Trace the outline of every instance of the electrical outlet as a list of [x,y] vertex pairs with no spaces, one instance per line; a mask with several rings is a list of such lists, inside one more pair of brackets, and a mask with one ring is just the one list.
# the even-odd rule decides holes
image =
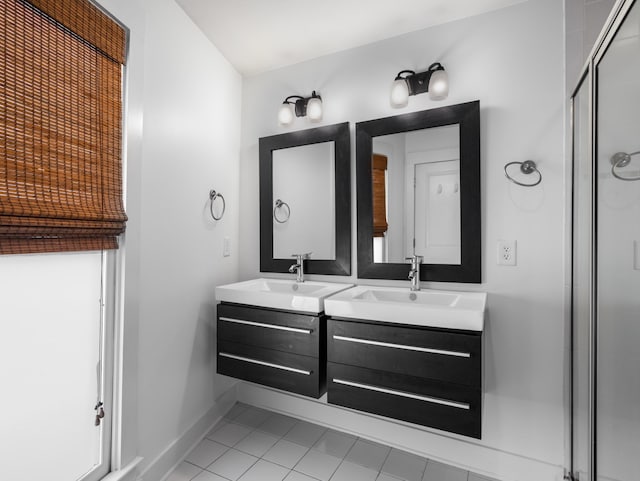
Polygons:
[[228,237],[224,237],[223,242],[223,255],[224,257],[228,257],[231,255],[230,248],[230,238]]
[[497,265],[513,266],[517,265],[517,245],[515,240],[498,240],[497,245]]

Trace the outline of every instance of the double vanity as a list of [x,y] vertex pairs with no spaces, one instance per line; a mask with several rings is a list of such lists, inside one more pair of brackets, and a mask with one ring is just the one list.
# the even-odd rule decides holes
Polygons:
[[486,294],[478,292],[419,290],[420,281],[481,283],[480,101],[471,102],[355,123],[357,242],[357,279],[411,279],[411,288],[377,287],[335,283],[301,281],[304,273],[341,276],[352,276],[351,127],[347,122],[259,138],[260,194],[260,273],[296,273],[299,280],[259,279],[217,287],[217,369],[220,374],[319,399],[325,395],[327,403],[476,438],[481,438],[482,390],[482,343]]
[[216,297],[219,302],[217,322],[217,373],[319,399],[326,393],[328,403],[476,438],[481,438],[482,374],[482,340],[486,294],[478,292],[441,291],[433,290],[411,291],[407,288],[379,287],[319,282],[299,282],[277,279],[258,279],[216,287]]

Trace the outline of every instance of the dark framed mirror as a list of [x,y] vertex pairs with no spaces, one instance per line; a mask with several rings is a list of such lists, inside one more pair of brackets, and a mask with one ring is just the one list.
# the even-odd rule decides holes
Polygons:
[[358,277],[376,279],[407,279],[409,265],[405,258],[414,255],[422,256],[421,280],[432,281],[481,283],[480,139],[480,101],[466,103],[356,123],[357,242]]
[[351,275],[351,218],[350,171],[350,141],[349,122],[259,138],[260,207],[260,272],[287,272],[294,261],[293,254],[311,253],[305,264],[305,274]]

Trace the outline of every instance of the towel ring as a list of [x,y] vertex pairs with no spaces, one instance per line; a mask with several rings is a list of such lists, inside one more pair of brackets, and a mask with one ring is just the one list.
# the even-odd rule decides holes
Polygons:
[[[527,160],[523,162],[516,161],[507,163],[504,167],[504,171],[507,178],[512,182],[518,185],[526,187],[532,187],[540,184],[542,180],[542,176],[535,162],[531,160]],[[538,174],[538,178],[536,182],[530,183],[523,183],[516,180],[508,174],[508,167],[515,164],[520,164],[520,170],[523,174],[528,175],[534,172]]]
[[[273,212],[273,216],[276,222],[280,223],[281,224],[286,223],[289,219],[291,212],[289,205],[285,202],[284,202],[280,199],[275,200],[275,204]],[[286,217],[282,219],[278,218],[277,214],[277,210],[284,207],[285,205],[287,210]]]
[[[226,208],[226,202],[224,196],[220,193],[212,189],[209,194],[210,202],[210,212],[213,219],[217,221],[221,220],[224,215]],[[216,199],[222,199],[222,211],[218,217],[215,216],[213,209],[213,204]]]
[[640,154],[640,150],[632,153],[619,152],[615,154],[611,157],[610,161],[612,165],[611,170],[612,175],[616,178],[620,180],[627,181],[635,181],[640,180],[640,176],[632,177],[625,177],[621,176],[617,173],[615,169],[625,167],[631,162],[631,157],[635,155]]

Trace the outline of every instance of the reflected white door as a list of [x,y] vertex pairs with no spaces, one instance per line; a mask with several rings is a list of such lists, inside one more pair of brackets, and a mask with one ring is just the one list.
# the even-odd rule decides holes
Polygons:
[[0,380],[3,390],[0,413],[0,479],[15,481],[68,481],[98,479],[106,474],[108,467],[108,442],[102,437],[109,434],[109,417],[105,417],[99,427],[95,426],[95,405],[99,395],[98,388],[102,370],[100,364],[103,334],[101,312],[103,254],[92,252],[67,254],[8,256],[0,256],[0,313],[2,333],[0,337]]
[[434,162],[414,163],[414,251],[416,255],[423,256],[423,263],[452,264],[460,264],[460,213],[459,160],[453,160]]

